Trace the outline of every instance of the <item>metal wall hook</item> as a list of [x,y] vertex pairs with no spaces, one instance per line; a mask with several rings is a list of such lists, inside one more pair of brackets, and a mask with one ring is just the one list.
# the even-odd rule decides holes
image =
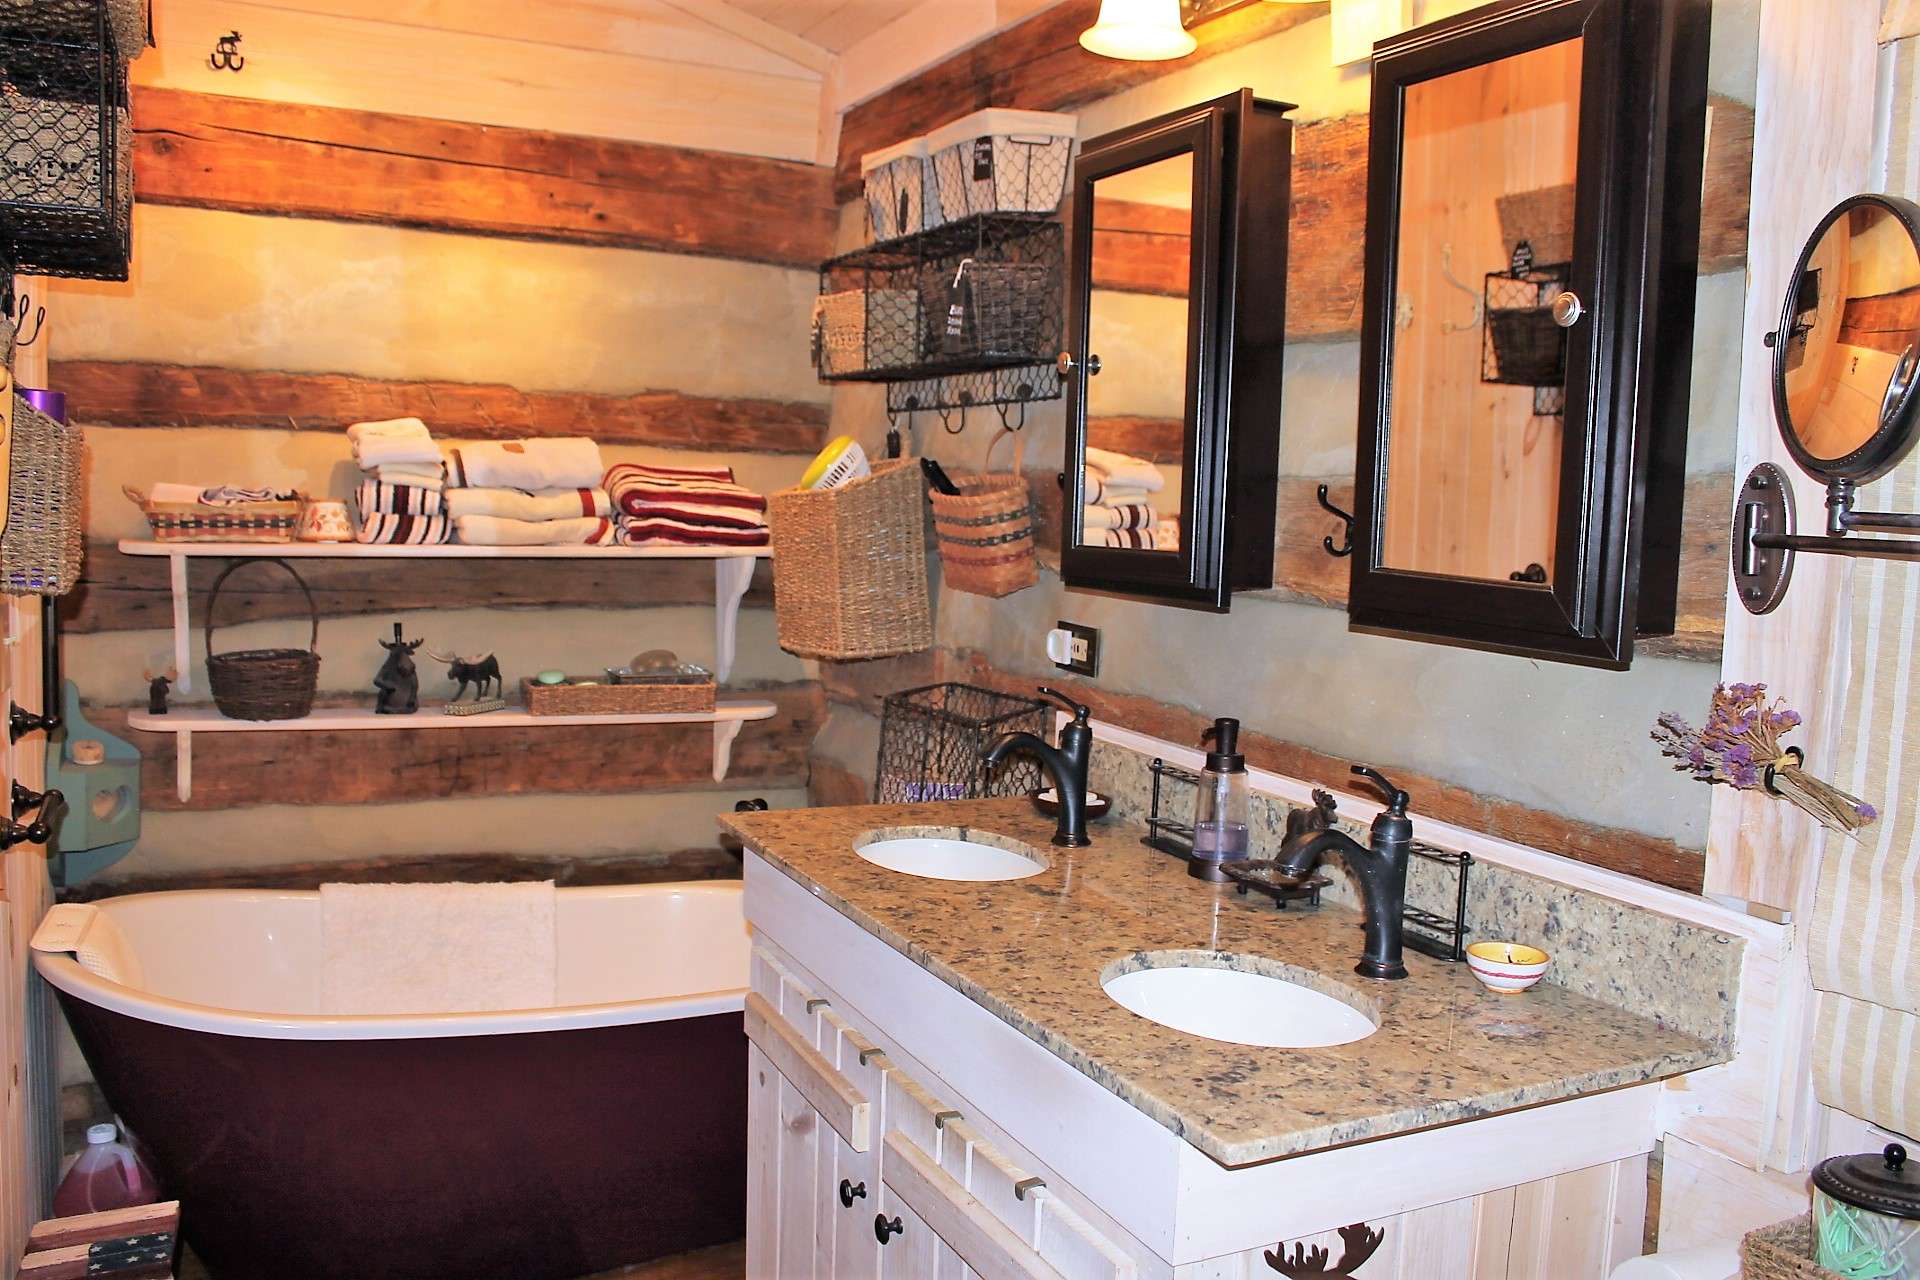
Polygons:
[[[15,328],[15,348],[31,346],[40,338],[46,317],[45,305],[35,307],[29,294],[22,292],[12,315]],[[27,324],[27,317],[32,314],[32,329],[30,334],[23,334]]]
[[1318,503],[1322,508],[1340,519],[1344,525],[1342,544],[1337,547],[1331,534],[1323,538],[1323,547],[1328,554],[1337,558],[1349,556],[1353,550],[1353,515],[1331,503],[1329,485],[1322,483],[1317,486],[1316,495]]
[[208,59],[208,65],[213,71],[226,70],[237,73],[244,69],[246,58],[238,52],[243,37],[236,29],[225,36],[217,37],[215,49]]

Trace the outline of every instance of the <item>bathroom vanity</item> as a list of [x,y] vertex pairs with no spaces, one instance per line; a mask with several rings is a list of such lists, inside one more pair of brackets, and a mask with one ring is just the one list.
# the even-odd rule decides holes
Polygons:
[[[1190,1277],[1348,1274],[1365,1262],[1364,1277],[1597,1276],[1639,1250],[1658,1080],[1728,1060],[1731,1050],[1549,983],[1511,998],[1484,991],[1464,967],[1409,954],[1406,981],[1359,979],[1360,915],[1333,902],[1307,912],[1194,880],[1180,861],[1142,846],[1140,827],[1104,822],[1089,849],[1051,847],[1053,824],[1023,799],[734,814],[726,822],[746,842],[746,913],[754,933],[749,1033],[749,1274],[787,1277],[938,1276]],[[1210,1033],[1260,1041],[1268,1048],[1187,1034],[1154,1020],[1207,1020]],[[855,850],[894,839],[884,866]]]

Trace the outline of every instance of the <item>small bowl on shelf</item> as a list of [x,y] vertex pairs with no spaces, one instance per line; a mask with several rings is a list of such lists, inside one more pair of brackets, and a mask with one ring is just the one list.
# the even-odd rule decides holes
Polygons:
[[1501,994],[1520,994],[1536,984],[1550,965],[1550,957],[1544,950],[1524,944],[1501,941],[1479,941],[1467,946],[1467,960],[1473,974],[1488,990]]
[[[1050,817],[1058,817],[1060,806],[1055,788],[1049,787],[1030,793],[1030,798],[1040,811]],[[1096,820],[1106,816],[1111,807],[1110,798],[1088,791],[1085,816],[1089,820]]]

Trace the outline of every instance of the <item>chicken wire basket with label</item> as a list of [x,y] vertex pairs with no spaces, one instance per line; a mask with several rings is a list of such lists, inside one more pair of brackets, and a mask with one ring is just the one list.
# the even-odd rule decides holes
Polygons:
[[132,138],[126,57],[140,48],[120,49],[144,31],[144,10],[130,20],[123,0],[0,0],[0,253],[15,269],[42,274],[125,280],[131,256]]
[[874,789],[875,803],[901,803],[1027,795],[1043,786],[1040,764],[1029,756],[1016,754],[991,771],[981,759],[982,753],[1004,733],[1023,731],[1045,738],[1051,714],[1050,704],[962,683],[944,683],[896,692],[885,699]]

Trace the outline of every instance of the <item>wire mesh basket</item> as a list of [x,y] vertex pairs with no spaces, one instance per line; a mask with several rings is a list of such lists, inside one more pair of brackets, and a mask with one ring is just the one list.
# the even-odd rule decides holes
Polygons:
[[1028,755],[1013,756],[991,773],[981,760],[982,752],[1004,733],[1026,731],[1045,737],[1050,711],[1048,704],[962,683],[943,683],[893,693],[885,699],[874,789],[875,803],[899,803],[1027,795],[1043,786],[1040,765]]
[[1519,265],[1509,271],[1488,273],[1485,278],[1485,329],[1482,382],[1539,388],[1563,386],[1566,374],[1567,332],[1554,321],[1551,309],[1554,298],[1565,289],[1569,274],[1569,264]]
[[1061,345],[1064,242],[1062,225],[1031,214],[988,214],[847,254],[822,265],[815,328],[815,363],[822,380],[895,382],[1048,362]]
[[132,138],[127,72],[107,0],[37,0],[24,8],[15,0],[0,0],[0,253],[15,269],[41,274],[125,280],[131,256]]

